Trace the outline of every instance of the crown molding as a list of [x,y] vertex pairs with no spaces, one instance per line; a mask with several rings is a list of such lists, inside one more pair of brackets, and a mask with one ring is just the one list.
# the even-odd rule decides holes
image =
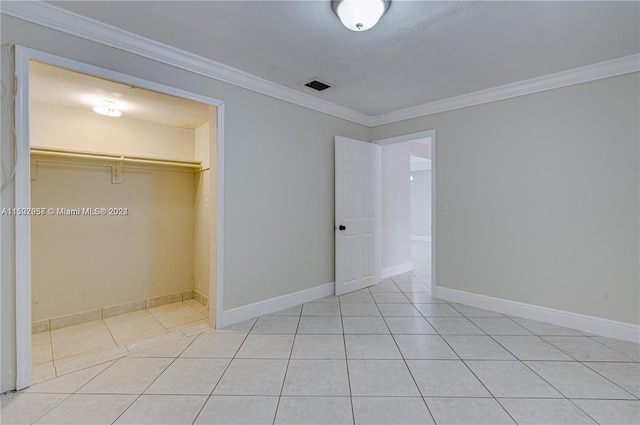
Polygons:
[[454,97],[370,117],[370,126],[377,126],[453,110],[540,92],[601,79],[640,71],[640,55],[636,54],[620,58],[530,79]]
[[50,4],[37,1],[1,1],[1,13],[153,60],[249,90],[369,127],[373,127],[419,117],[516,97],[625,74],[640,71],[640,55],[637,54],[505,85],[373,116],[369,116],[353,110],[269,81],[223,64],[141,36],[122,30],[118,28],[59,8]]
[[368,126],[371,117],[350,109],[269,81],[226,65],[141,36],[84,16],[79,15],[40,1],[2,1],[1,12],[7,15],[134,54],[233,85],[363,125]]

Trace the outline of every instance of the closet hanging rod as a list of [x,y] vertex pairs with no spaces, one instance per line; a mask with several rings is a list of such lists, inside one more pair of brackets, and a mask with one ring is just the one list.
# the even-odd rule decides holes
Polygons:
[[157,165],[184,167],[196,169],[201,169],[201,162],[158,159],[154,158],[130,156],[104,153],[95,153],[79,151],[57,149],[41,148],[32,147],[30,150],[31,154],[40,155],[74,158],[81,158],[127,162],[132,163],[150,164]]

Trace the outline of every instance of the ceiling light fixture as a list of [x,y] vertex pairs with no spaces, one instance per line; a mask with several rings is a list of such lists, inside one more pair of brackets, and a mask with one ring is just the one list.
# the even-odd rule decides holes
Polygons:
[[332,0],[332,7],[336,15],[338,16],[345,27],[353,31],[365,31],[376,25],[379,20],[388,9],[392,0]]
[[114,102],[105,100],[100,105],[93,107],[93,111],[99,114],[112,117],[119,117],[122,115],[121,111],[117,110]]

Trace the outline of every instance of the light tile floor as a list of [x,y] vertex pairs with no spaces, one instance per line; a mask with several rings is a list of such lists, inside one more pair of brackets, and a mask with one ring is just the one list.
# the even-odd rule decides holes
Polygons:
[[226,328],[176,340],[35,385],[26,390],[2,396],[2,424],[98,424],[434,424],[640,424],[640,346],[633,344],[430,298],[428,265],[415,261],[416,271],[388,279],[376,286],[342,297],[329,297]]
[[126,356],[166,342],[184,340],[198,333],[211,330],[207,320],[208,314],[206,307],[194,300],[187,300],[99,320],[32,335],[32,382],[36,383],[95,365]]

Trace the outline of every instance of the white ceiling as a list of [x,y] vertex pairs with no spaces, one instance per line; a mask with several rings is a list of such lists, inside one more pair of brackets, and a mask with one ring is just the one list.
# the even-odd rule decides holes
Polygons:
[[[97,1],[48,2],[56,6],[230,66],[284,86],[310,94],[361,113],[372,116],[638,53],[640,49],[640,2],[454,2],[393,0],[390,9],[377,26],[367,32],[357,33],[345,29],[331,10],[330,0],[322,1]],[[302,85],[315,77],[336,86],[322,92],[316,92]]]
[[121,111],[123,117],[168,125],[175,127],[194,129],[209,121],[209,106],[204,104],[136,87],[91,76],[77,72],[37,62],[33,62],[30,66],[30,100],[45,103],[58,105],[91,111],[93,107],[102,104],[105,100],[114,102],[117,109]]

